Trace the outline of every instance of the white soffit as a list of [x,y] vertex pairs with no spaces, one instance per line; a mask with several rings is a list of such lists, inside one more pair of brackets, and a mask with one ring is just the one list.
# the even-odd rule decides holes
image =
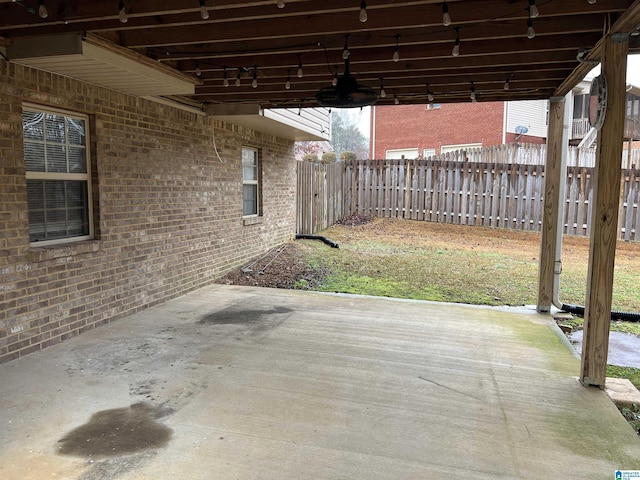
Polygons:
[[7,49],[7,55],[10,61],[37,69],[47,71],[137,96],[162,95],[194,95],[196,85],[201,81],[127,49],[111,43],[92,35],[84,36],[78,33],[38,37],[18,37]]
[[215,119],[249,128],[256,131],[296,141],[308,141],[312,140],[321,141],[329,140],[329,127],[317,122],[312,122],[307,118],[308,114],[302,109],[301,115],[292,114],[281,109],[282,113],[277,110],[263,109],[259,105],[251,104],[218,104],[207,107],[207,114]]

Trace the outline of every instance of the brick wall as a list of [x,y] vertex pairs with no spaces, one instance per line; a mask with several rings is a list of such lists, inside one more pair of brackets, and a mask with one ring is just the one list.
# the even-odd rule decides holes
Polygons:
[[[206,285],[234,267],[292,237],[295,232],[295,162],[292,142],[150,101],[5,62],[0,60],[0,362],[7,361],[62,341],[90,329]],[[90,115],[96,240],[36,249],[29,244],[26,184],[22,142],[21,110],[23,102]],[[263,216],[260,222],[242,221],[241,146],[259,148],[263,179]],[[220,159],[214,154],[214,131]]]
[[370,136],[376,159],[384,159],[386,151],[391,149],[418,148],[420,154],[426,149],[435,149],[439,155],[441,146],[474,143],[480,143],[484,146],[501,144],[504,119],[504,102],[483,102],[479,103],[442,104],[438,109],[428,109],[423,105],[378,106],[373,108],[372,125],[375,121],[375,135]]
[[546,138],[528,135],[518,135],[511,132],[506,132],[506,138],[505,143],[516,143],[514,142],[533,144],[546,144]]

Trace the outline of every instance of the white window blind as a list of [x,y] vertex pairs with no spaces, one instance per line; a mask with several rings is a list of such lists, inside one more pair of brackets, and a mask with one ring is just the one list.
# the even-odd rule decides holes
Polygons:
[[30,242],[35,243],[56,243],[62,241],[87,239],[91,237],[91,213],[90,176],[87,146],[87,118],[72,114],[25,107],[23,111],[23,137],[25,166],[26,170]]

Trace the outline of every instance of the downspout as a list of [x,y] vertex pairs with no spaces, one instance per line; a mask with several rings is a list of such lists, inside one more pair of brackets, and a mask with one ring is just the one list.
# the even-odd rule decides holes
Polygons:
[[508,125],[508,105],[509,105],[507,101],[505,101],[504,104],[503,126],[502,139],[502,144],[506,144],[506,137]]
[[564,147],[561,154],[560,165],[559,198],[560,200],[558,205],[561,210],[558,214],[556,234],[555,247],[555,252],[553,290],[552,304],[559,309],[564,310],[564,305],[559,299],[560,275],[562,271],[562,242],[564,227],[564,214],[566,202],[566,190],[568,147],[573,114],[573,93],[569,92],[565,97],[565,101],[562,136],[562,144]]
[[370,129],[371,127],[370,136],[371,146],[370,153],[371,157],[370,160],[376,159],[375,154],[376,127],[376,107],[374,104],[371,109],[371,116]]

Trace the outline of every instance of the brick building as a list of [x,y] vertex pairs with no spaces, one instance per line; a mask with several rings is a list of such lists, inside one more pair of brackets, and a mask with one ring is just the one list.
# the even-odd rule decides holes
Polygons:
[[0,362],[7,361],[62,341],[77,334],[204,286],[233,268],[295,235],[295,165],[293,137],[301,131],[297,125],[290,138],[229,122],[194,109],[182,108],[0,60],[0,281]]
[[532,143],[546,143],[547,101],[523,101],[521,102],[495,102],[419,105],[372,106],[370,145],[371,158],[409,158],[424,157],[462,148],[482,147],[517,141]]

